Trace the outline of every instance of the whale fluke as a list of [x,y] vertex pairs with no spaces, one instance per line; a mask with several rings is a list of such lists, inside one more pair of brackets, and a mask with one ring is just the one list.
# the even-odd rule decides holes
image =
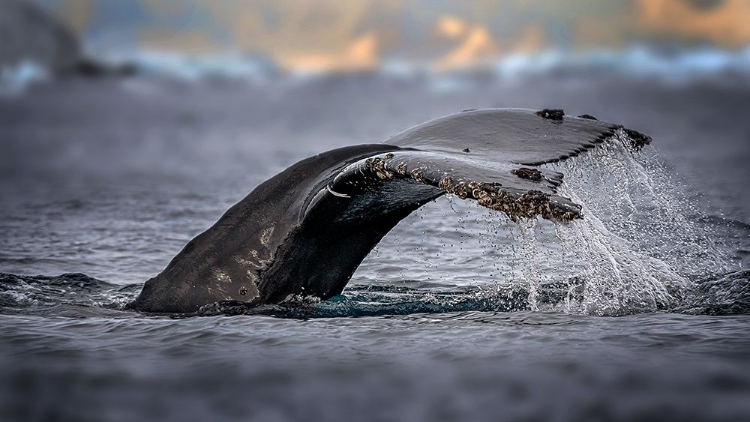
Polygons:
[[513,220],[537,217],[560,221],[581,218],[580,206],[557,194],[556,190],[563,180],[563,174],[536,166],[575,156],[603,142],[617,139],[628,140],[630,149],[638,149],[651,141],[648,136],[611,124],[588,118],[568,117],[560,110],[487,109],[467,111],[436,119],[411,128],[389,139],[383,144],[360,145],[336,149],[303,160],[263,183],[227,212],[210,228],[189,242],[160,274],[146,282],[141,293],[131,306],[145,312],[195,312],[205,305],[220,301],[232,301],[256,305],[282,302],[295,295],[308,295],[326,299],[341,293],[357,267],[377,243],[402,219],[426,203],[448,193],[505,213]]

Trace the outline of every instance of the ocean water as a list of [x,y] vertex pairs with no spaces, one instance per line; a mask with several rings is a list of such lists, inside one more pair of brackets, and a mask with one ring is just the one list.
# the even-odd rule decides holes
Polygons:
[[[558,71],[511,79],[483,72],[448,75],[378,73],[281,78],[271,81],[207,78],[188,81],[151,75],[122,80],[60,80],[30,87],[25,93],[0,98],[0,419],[9,421],[278,420],[412,421],[417,420],[698,420],[735,421],[750,418],[750,163],[750,126],[746,119],[750,87],[743,75],[718,73],[673,82],[604,72]],[[375,142],[428,119],[464,109],[485,107],[565,108],[568,115],[586,113],[645,132],[654,137],[654,145],[635,155],[617,143],[553,167],[566,173],[565,193],[584,206],[584,220],[559,227],[543,220],[513,223],[503,216],[454,197],[431,202],[398,225],[365,260],[342,295],[324,302],[304,298],[292,305],[247,309],[214,305],[193,316],[144,315],[126,309],[145,280],[160,272],[181,248],[261,182],[302,158],[339,146]]]

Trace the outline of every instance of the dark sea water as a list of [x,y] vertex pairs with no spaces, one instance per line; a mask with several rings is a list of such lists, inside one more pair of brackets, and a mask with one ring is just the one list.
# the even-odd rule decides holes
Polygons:
[[[220,79],[189,83],[155,77],[97,81],[63,80],[35,86],[25,93],[0,100],[0,421],[287,420],[391,421],[442,420],[614,421],[629,420],[741,421],[750,419],[750,161],[749,80],[721,74],[680,82],[595,74],[548,74],[507,81],[479,73],[448,76],[362,74],[281,79],[262,84]],[[126,309],[145,280],[157,274],[182,247],[261,182],[300,159],[337,146],[378,142],[414,124],[464,109],[486,107],[565,108],[568,114],[588,113],[650,134],[654,145],[636,155],[615,146],[555,167],[567,174],[566,192],[584,205],[584,220],[560,228],[544,221],[515,224],[503,216],[455,198],[440,198],[400,223],[361,265],[343,295],[324,302],[307,299],[291,305],[253,309],[208,306],[195,316],[144,315]]]

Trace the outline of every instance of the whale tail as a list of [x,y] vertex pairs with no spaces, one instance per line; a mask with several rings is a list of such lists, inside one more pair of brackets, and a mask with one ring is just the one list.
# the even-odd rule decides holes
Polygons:
[[638,149],[651,142],[648,136],[585,116],[567,118],[561,110],[490,109],[467,111],[426,122],[388,139],[385,143],[342,148],[317,155],[300,162],[262,184],[232,208],[213,226],[190,242],[159,275],[148,281],[133,306],[137,309],[154,312],[194,312],[204,305],[223,300],[236,301],[252,305],[281,302],[294,295],[312,295],[324,299],[340,294],[359,264],[388,231],[409,214],[424,204],[446,193],[477,201],[479,205],[505,213],[513,220],[539,216],[559,222],[581,218],[581,207],[556,193],[564,174],[537,167],[542,164],[568,159],[609,140],[625,140],[632,149]]
[[335,176],[327,191],[340,198],[349,198],[360,194],[364,191],[391,191],[393,181],[430,186],[463,199],[475,199],[479,205],[506,213],[514,221],[539,215],[546,219],[564,221],[580,218],[580,206],[557,194],[556,188],[562,183],[563,173],[535,167],[542,164],[560,161],[577,155],[610,139],[627,139],[632,149],[639,149],[652,140],[647,136],[615,125],[601,122],[590,116],[565,118],[562,110],[544,110],[537,112],[527,110],[489,109],[463,112],[430,121],[390,138],[386,143],[401,149],[363,159],[349,165]]

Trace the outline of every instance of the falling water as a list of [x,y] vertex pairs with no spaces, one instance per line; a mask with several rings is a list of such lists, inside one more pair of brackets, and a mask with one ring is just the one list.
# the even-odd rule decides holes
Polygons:
[[540,285],[540,280],[537,263],[537,254],[535,229],[537,225],[537,219],[529,219],[521,222],[523,241],[523,249],[522,249],[524,264],[524,269],[528,292],[528,298],[529,308],[534,311],[539,311],[539,294],[538,289]]
[[[615,235],[627,241],[630,246],[679,270],[680,275],[693,280],[704,276],[728,271],[731,267],[731,260],[708,227],[700,225],[707,215],[698,208],[696,199],[687,197],[664,169],[654,151],[648,150],[641,153],[632,153],[620,143],[615,142],[599,148],[567,165],[565,190],[578,198],[591,214],[597,217]],[[581,161],[585,161],[583,166],[576,165]]]
[[[553,227],[563,255],[561,267],[576,275],[565,282],[568,289],[564,302],[565,311],[597,315],[615,315],[672,308],[691,289],[694,281],[707,273],[716,274],[730,267],[728,257],[723,254],[709,232],[698,224],[700,214],[695,205],[674,193],[674,184],[666,175],[652,151],[637,155],[624,146],[625,142],[615,142],[554,167],[566,174],[565,182],[559,189],[560,194],[583,206],[583,219]],[[528,269],[530,293],[536,291],[534,272],[535,261],[549,261],[549,257],[533,257],[526,253],[522,256]],[[526,238],[533,230],[523,229],[525,250],[535,250],[535,242]],[[574,295],[575,285],[580,279],[583,288],[580,296]],[[536,294],[530,294],[530,301],[538,300]],[[530,303],[533,310],[539,305]]]

